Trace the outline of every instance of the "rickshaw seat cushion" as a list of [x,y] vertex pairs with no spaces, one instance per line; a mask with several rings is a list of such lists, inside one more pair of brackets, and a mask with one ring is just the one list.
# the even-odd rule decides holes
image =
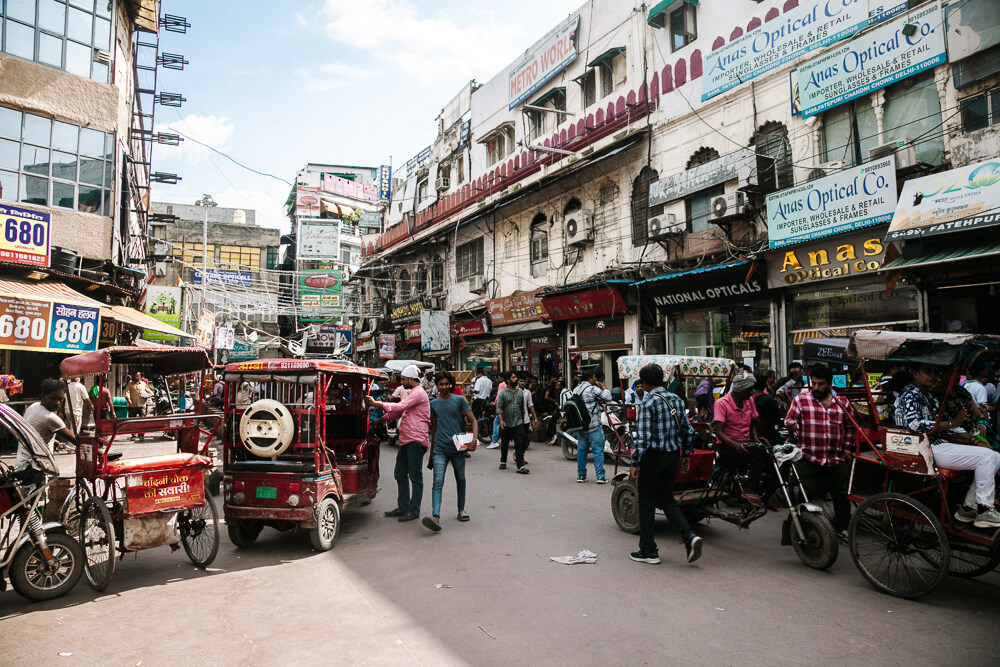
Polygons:
[[211,466],[212,462],[210,458],[201,455],[186,453],[171,454],[109,461],[105,469],[107,474],[116,475],[131,473],[153,471],[193,466]]
[[296,461],[266,460],[252,460],[248,461],[238,461],[230,463],[227,467],[228,471],[239,472],[272,472],[295,473],[315,473],[315,467],[313,463],[304,463]]

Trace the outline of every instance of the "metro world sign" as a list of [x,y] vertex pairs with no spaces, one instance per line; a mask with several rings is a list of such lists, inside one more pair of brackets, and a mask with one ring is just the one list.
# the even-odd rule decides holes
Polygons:
[[545,41],[522,63],[512,69],[509,75],[509,110],[513,110],[559,72],[575,60],[578,56],[576,41],[580,17],[577,15],[565,26]]

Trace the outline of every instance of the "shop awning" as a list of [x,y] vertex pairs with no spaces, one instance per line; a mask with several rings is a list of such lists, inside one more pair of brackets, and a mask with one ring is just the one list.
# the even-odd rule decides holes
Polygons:
[[604,63],[612,60],[619,55],[624,55],[626,51],[626,47],[622,46],[623,47],[614,47],[609,49],[589,62],[587,66],[589,68],[596,67]]
[[750,264],[747,260],[732,263],[712,265],[675,273],[667,274],[644,280],[633,283],[636,287],[650,284],[708,272],[721,270],[743,265]]
[[98,308],[107,309],[106,305],[82,294],[62,283],[57,281],[25,281],[13,279],[0,279],[0,293],[5,293],[17,297],[32,299],[66,301]]
[[557,97],[561,94],[565,99],[565,94],[566,88],[564,87],[554,87],[547,91],[540,97],[535,100],[531,104],[534,106],[543,106]]
[[976,258],[1000,255],[1000,240],[990,243],[973,242],[960,244],[948,244],[918,257],[908,257],[904,254],[888,261],[881,267],[880,271],[889,271],[936,265]]
[[195,336],[163,322],[137,310],[122,306],[113,306],[103,305],[102,317],[115,320],[121,323],[170,335],[189,338],[195,338]]
[[652,7],[648,15],[647,23],[654,27],[661,28],[665,26],[668,19],[670,10],[685,3],[690,4],[695,6],[699,5],[699,0],[662,0]]

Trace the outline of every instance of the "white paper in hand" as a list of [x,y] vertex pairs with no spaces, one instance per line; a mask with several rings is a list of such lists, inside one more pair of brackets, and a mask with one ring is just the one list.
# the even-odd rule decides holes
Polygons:
[[453,443],[458,451],[467,451],[472,443],[473,441],[473,433],[460,433],[453,436]]

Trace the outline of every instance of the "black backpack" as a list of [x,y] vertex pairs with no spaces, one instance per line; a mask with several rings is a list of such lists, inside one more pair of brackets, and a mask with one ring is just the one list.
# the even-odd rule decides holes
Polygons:
[[577,432],[589,426],[592,414],[587,407],[582,392],[578,393],[574,392],[567,399],[563,407],[563,415],[567,425],[566,432],[572,433]]

